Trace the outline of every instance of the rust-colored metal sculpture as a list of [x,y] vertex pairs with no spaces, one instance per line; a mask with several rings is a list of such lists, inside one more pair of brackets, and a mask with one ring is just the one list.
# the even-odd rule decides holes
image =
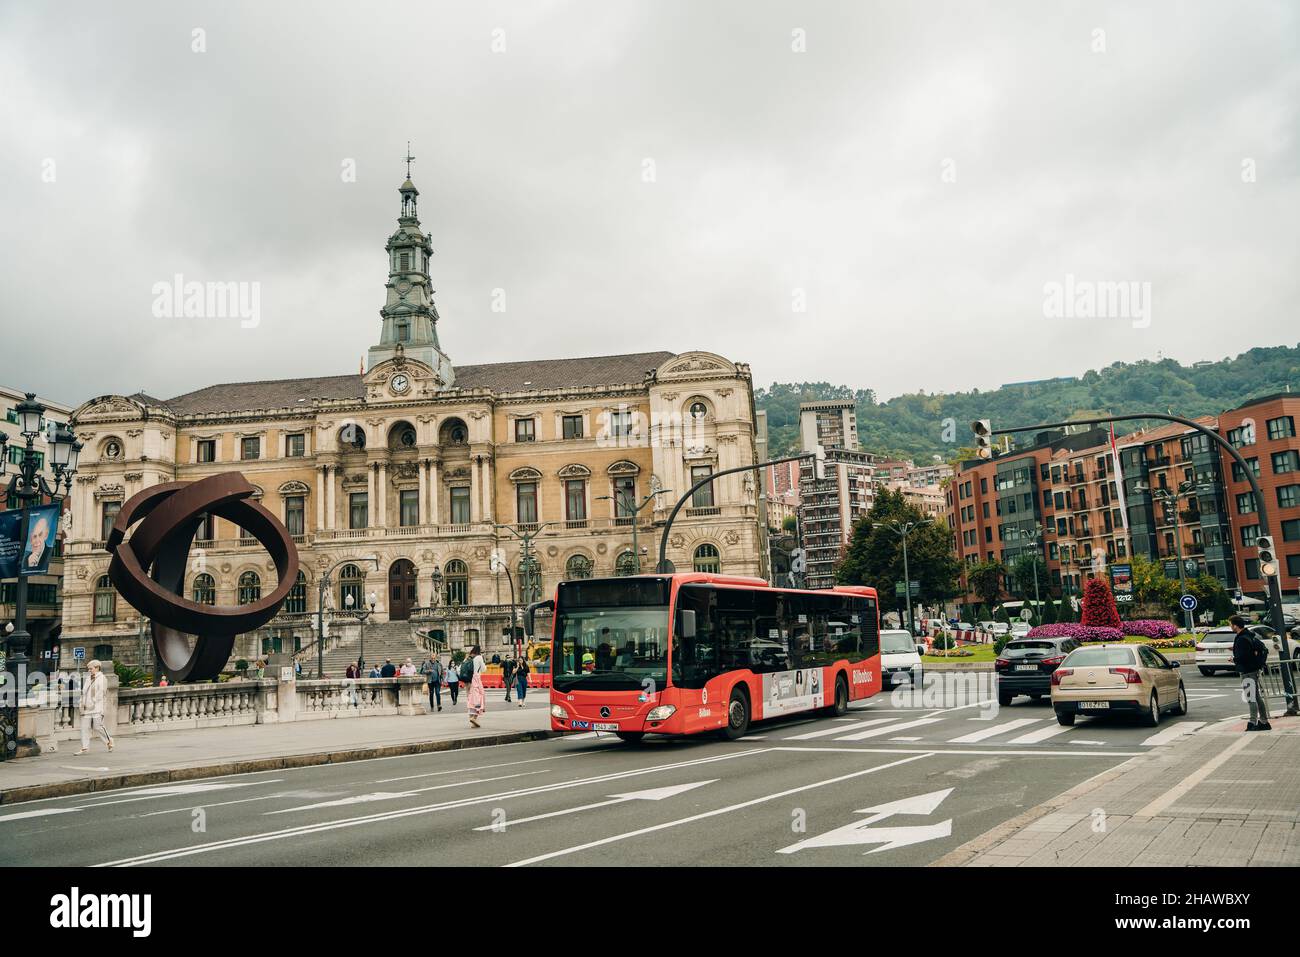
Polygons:
[[[230,657],[236,635],[261,627],[275,616],[298,578],[299,558],[293,539],[277,518],[252,498],[255,490],[240,473],[227,473],[192,482],[161,483],[136,494],[123,504],[105,546],[113,556],[108,573],[115,588],[133,607],[152,620],[152,639],[163,669],[172,682],[214,680]],[[248,605],[214,607],[184,598],[184,582],[190,547],[205,514],[227,519],[253,535],[269,553],[277,569],[278,587],[270,594]],[[138,526],[127,541],[125,532],[138,522]],[[191,649],[188,634],[196,639]]]

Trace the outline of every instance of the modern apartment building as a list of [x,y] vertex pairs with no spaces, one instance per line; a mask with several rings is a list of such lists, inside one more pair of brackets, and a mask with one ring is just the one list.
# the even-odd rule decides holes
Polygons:
[[820,445],[825,451],[824,479],[816,479],[813,463],[806,461],[800,463],[800,495],[799,516],[803,546],[805,550],[807,588],[827,588],[835,583],[834,572],[851,536],[854,523],[869,511],[874,501],[874,456],[859,450],[854,403],[850,400],[808,403],[801,405],[800,438],[805,449],[813,449]]

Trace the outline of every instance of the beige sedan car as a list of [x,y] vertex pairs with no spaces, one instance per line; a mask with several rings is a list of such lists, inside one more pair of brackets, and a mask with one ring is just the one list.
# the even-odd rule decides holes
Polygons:
[[1104,644],[1081,647],[1070,653],[1052,675],[1051,701],[1060,725],[1073,725],[1077,715],[1137,714],[1148,727],[1158,725],[1162,712],[1169,711],[1176,715],[1187,715],[1187,698],[1177,661],[1171,662],[1153,648],[1137,644]]

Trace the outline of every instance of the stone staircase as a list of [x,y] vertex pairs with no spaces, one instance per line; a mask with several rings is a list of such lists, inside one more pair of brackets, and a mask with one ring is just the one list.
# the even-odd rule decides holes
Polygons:
[[[390,622],[367,622],[364,628],[364,648],[367,671],[371,664],[383,665],[386,659],[391,659],[394,665],[400,668],[408,656],[418,667],[428,654],[423,642],[416,633],[416,625],[407,621]],[[326,677],[334,678],[343,676],[349,664],[355,662],[361,650],[360,630],[355,623],[347,624],[337,619],[330,624],[330,633],[338,638],[337,644],[329,642],[324,657],[324,671]],[[316,668],[315,648],[304,654],[303,666],[306,672],[314,675]]]

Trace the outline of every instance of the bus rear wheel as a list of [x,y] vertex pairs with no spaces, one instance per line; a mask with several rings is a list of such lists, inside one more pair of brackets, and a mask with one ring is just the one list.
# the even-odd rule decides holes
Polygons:
[[620,731],[615,734],[622,741],[629,744],[637,744],[643,741],[644,736],[644,732],[628,732]]
[[739,687],[735,687],[731,694],[727,711],[727,723],[723,733],[727,740],[735,740],[741,738],[747,733],[750,722],[750,709],[748,695]]
[[848,683],[844,675],[840,674],[836,679],[834,701],[831,711],[834,716],[842,716],[847,713],[849,704],[849,698]]

